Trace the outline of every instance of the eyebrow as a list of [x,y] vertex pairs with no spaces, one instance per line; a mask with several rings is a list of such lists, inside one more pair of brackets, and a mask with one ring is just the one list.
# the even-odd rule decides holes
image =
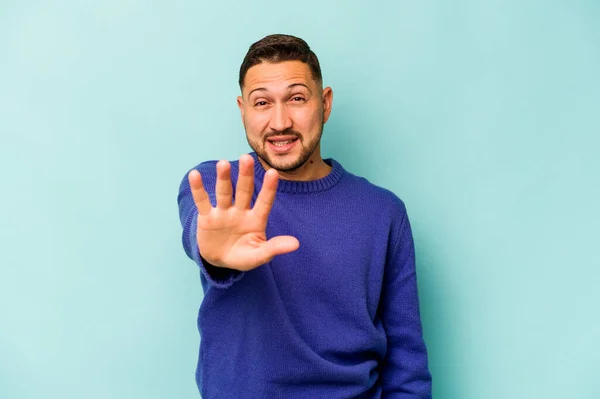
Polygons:
[[[294,83],[287,86],[288,90],[293,88],[297,86],[302,86],[306,88],[309,92],[311,95],[312,93],[312,92],[310,88],[306,85],[302,83]],[[251,94],[256,91],[268,91],[267,89],[263,87],[253,89],[249,94],[248,92],[248,96],[249,98]]]

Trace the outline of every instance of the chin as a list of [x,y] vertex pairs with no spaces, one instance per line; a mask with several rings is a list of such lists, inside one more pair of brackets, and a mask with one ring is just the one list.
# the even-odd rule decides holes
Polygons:
[[309,160],[316,149],[318,144],[318,141],[307,147],[303,145],[299,146],[288,153],[279,154],[272,151],[265,145],[258,145],[249,140],[248,141],[250,146],[257,154],[260,159],[270,167],[280,172],[292,172],[304,166]]
[[307,162],[298,156],[288,155],[278,155],[269,156],[269,159],[266,160],[269,165],[273,168],[281,172],[290,172],[295,170],[299,168]]

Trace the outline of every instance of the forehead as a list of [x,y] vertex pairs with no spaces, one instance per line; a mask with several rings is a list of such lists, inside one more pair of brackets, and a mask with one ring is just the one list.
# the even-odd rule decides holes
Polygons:
[[245,79],[244,92],[248,93],[257,88],[264,88],[268,90],[271,88],[276,89],[294,83],[302,83],[310,87],[316,84],[312,76],[309,66],[301,61],[286,61],[278,63],[271,63],[265,62],[256,65],[248,69]]

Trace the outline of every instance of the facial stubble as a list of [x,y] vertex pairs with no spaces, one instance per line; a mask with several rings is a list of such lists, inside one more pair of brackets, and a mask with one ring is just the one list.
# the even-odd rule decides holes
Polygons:
[[[248,143],[253,150],[269,167],[281,172],[292,172],[303,166],[310,159],[320,142],[323,132],[324,126],[323,119],[323,115],[321,114],[320,128],[318,134],[314,139],[307,143],[304,142],[304,138],[301,133],[291,129],[287,129],[283,131],[277,132],[272,131],[262,137],[262,143],[259,143],[250,139],[246,128],[246,124],[244,121],[244,126]],[[279,136],[283,136],[284,135],[292,135],[296,137],[302,147],[302,151],[296,160],[291,161],[286,164],[279,162],[268,154],[266,147],[268,138]]]

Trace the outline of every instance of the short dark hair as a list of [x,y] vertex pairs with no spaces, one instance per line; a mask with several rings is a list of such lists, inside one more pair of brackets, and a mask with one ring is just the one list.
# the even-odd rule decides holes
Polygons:
[[239,75],[239,85],[242,90],[245,77],[248,71],[251,67],[264,62],[273,63],[277,63],[287,61],[300,61],[307,64],[311,71],[313,79],[320,84],[322,80],[320,65],[317,57],[304,40],[294,36],[282,34],[273,34],[267,36],[251,45],[241,65]]

